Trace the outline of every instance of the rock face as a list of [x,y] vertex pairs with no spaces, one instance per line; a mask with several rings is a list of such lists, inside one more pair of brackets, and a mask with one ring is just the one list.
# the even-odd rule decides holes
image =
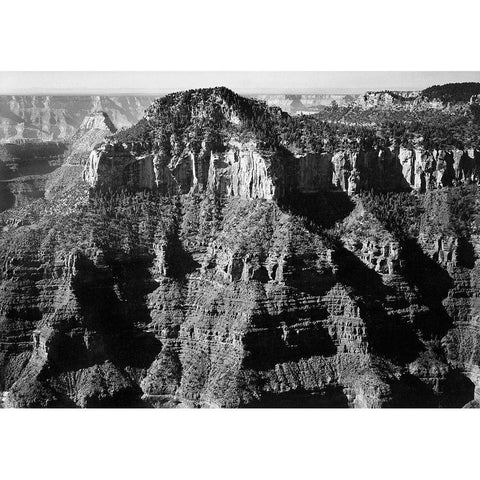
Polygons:
[[98,146],[92,144],[112,130],[107,118],[101,115],[88,118],[67,166],[82,171],[90,192],[80,195],[59,189],[52,197],[0,214],[0,391],[6,391],[7,407],[47,406],[280,407],[472,407],[478,404],[480,361],[478,349],[480,228],[479,188],[459,153],[436,151],[432,154],[405,149],[374,148],[348,149],[330,153],[297,152],[275,137],[274,115],[282,115],[218,89],[179,93],[153,104],[145,121],[131,130],[117,133]]
[[63,141],[69,140],[79,127],[86,116],[95,111],[105,111],[117,128],[128,127],[138,121],[143,116],[144,110],[153,102],[153,97],[141,96],[118,96],[114,97],[102,96],[49,96],[25,95],[21,96],[0,96],[0,142],[12,142],[20,140]]
[[[305,221],[280,209],[274,201],[185,194],[178,199],[140,193],[120,198],[126,194],[94,195],[84,207],[43,216],[33,232],[27,224],[2,233],[2,291],[2,388],[9,391],[8,402],[14,406],[70,406],[133,405],[142,400],[158,405],[217,406],[461,406],[474,398],[477,364],[470,347],[475,334],[476,286],[470,282],[479,266],[464,267],[448,249],[459,249],[460,240],[443,240],[441,256],[419,237],[420,250],[409,250],[360,204],[343,222],[344,230],[338,231],[344,247],[308,230]],[[441,287],[432,284],[428,291],[423,279],[411,274],[411,265],[421,265],[429,283],[434,277]],[[439,350],[432,341],[432,331],[444,338],[446,351]]]
[[480,179],[480,152],[474,149],[458,150],[460,149],[444,150],[412,150],[401,148],[399,154],[403,175],[411,187],[419,191],[429,190],[446,186],[478,183]]
[[[337,190],[353,195],[363,190],[373,189],[379,191],[412,189],[420,192],[448,186],[480,182],[480,152],[474,149],[430,150],[413,149],[401,147],[397,149],[381,148],[336,151],[332,154],[327,153],[295,155],[287,151],[272,153],[259,150],[254,142],[244,143],[232,140],[218,152],[205,148],[197,154],[184,151],[181,157],[175,158],[152,152],[142,152],[142,146],[138,144],[107,143],[93,150],[83,172],[85,180],[93,187],[107,186],[158,189],[165,194],[185,193],[210,189],[219,193],[250,198],[279,198],[288,190],[303,193],[314,193]],[[286,169],[287,164],[293,172],[290,176]]]
[[136,144],[105,144],[92,151],[84,170],[83,176],[86,182],[93,187],[121,187],[158,189],[163,195],[169,195],[210,190],[215,193],[246,198],[258,198],[273,199],[281,188],[280,158],[272,156],[269,152],[261,151],[253,141],[244,144],[231,138],[226,148],[216,151],[206,144],[198,154],[184,151],[182,157],[171,158],[159,153],[135,154]]
[[[261,198],[270,199],[280,197],[284,189],[285,165],[292,156],[279,145],[265,145],[256,126],[243,119],[251,105],[235,105],[236,98],[230,99],[214,88],[211,95],[205,98],[201,96],[186,99],[181,97],[168,96],[164,105],[154,103],[146,113],[145,119],[149,123],[150,139],[122,142],[115,138],[96,149],[92,152],[84,171],[84,179],[93,187],[121,187],[158,189],[163,195],[169,195],[210,190],[215,193],[248,198]],[[179,116],[179,124],[175,132],[156,130],[157,116],[169,117],[176,107],[167,104],[170,99],[180,102],[178,108],[184,110]],[[266,107],[254,104],[260,110],[259,115],[271,114]],[[213,125],[208,125],[212,118],[217,122]]]
[[336,152],[332,157],[333,171],[333,184],[342,190],[353,194],[363,190],[374,189],[378,191],[387,190],[400,190],[411,189],[422,192],[434,189],[455,185],[466,185],[480,182],[480,152],[475,149],[427,150],[401,147],[397,149],[381,148],[377,149],[361,150],[357,152],[347,151]]
[[86,116],[76,133],[73,136],[63,165],[49,175],[46,183],[45,196],[48,200],[61,193],[64,193],[78,184],[82,179],[82,173],[88,160],[90,153],[96,146],[104,141],[106,137],[116,132],[116,129],[108,116],[105,112],[95,112]]

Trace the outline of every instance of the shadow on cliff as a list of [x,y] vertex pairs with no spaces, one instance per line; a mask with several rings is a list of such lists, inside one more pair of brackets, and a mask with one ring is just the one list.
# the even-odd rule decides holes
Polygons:
[[150,274],[151,260],[136,258],[127,261],[111,260],[100,266],[83,257],[78,263],[78,271],[72,282],[72,288],[78,301],[79,311],[74,322],[56,326],[55,342],[51,344],[53,350],[49,355],[50,364],[49,369],[53,374],[64,371],[86,368],[109,360],[119,368],[147,368],[153,361],[161,349],[161,344],[152,333],[145,330],[151,319],[144,298],[157,287]]
[[469,269],[473,269],[475,265],[475,251],[472,243],[469,239],[461,236],[458,240],[457,255],[457,260],[459,265]]
[[244,408],[348,408],[348,400],[341,386],[336,387],[325,387],[324,389],[312,392],[301,389],[279,393],[263,393],[260,399],[252,402],[244,406]]
[[451,371],[444,378],[440,380],[440,391],[435,391],[430,384],[409,373],[403,374],[399,380],[392,385],[392,396],[394,400],[390,406],[394,408],[461,408],[469,402],[474,399],[474,392],[475,388],[473,384],[469,379],[459,372],[455,371]]
[[422,300],[429,310],[426,314],[418,316],[415,320],[415,327],[419,329],[424,339],[439,338],[443,337],[451,327],[453,321],[447,313],[442,302],[447,296],[449,291],[453,286],[453,280],[445,269],[423,252],[423,251],[416,241],[412,239],[408,239],[402,243],[402,257],[404,261],[404,266],[403,275],[410,284],[418,289]]
[[306,219],[313,229],[323,228],[323,229],[332,227],[337,222],[348,216],[355,206],[346,192],[335,191],[323,192],[312,194],[303,194],[289,193],[278,203],[281,209]]
[[168,267],[168,276],[178,280],[184,280],[186,275],[198,269],[201,265],[193,259],[191,253],[187,252],[179,238],[178,231],[174,234],[169,236],[167,244],[166,256],[165,260]]
[[15,196],[11,192],[8,186],[8,182],[1,182],[0,180],[0,212],[1,212],[8,209],[13,207],[15,203]]
[[298,312],[288,312],[278,315],[271,315],[259,316],[252,321],[252,328],[244,337],[243,342],[245,354],[243,361],[243,366],[248,369],[259,370],[274,368],[277,364],[285,362],[297,362],[303,358],[314,356],[321,356],[325,357],[332,356],[338,352],[326,327],[322,324],[322,320],[328,318],[328,312],[322,307],[308,310],[308,317],[299,320]]
[[369,342],[372,352],[399,363],[408,363],[417,357],[419,352],[424,348],[418,337],[410,324],[403,319],[395,315],[390,315],[385,308],[389,298],[395,295],[395,290],[391,287],[384,284],[381,275],[364,264],[358,257],[348,250],[342,247],[335,252],[334,257],[335,262],[338,266],[337,274],[341,282],[351,288],[353,294],[358,297],[358,303],[360,307],[361,315],[367,325]]

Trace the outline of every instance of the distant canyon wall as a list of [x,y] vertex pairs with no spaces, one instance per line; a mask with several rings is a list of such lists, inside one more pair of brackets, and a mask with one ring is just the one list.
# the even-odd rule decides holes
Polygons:
[[365,109],[374,108],[393,109],[398,108],[410,110],[434,109],[435,110],[447,108],[449,107],[448,103],[443,102],[441,99],[429,99],[423,96],[421,91],[385,91],[381,92],[369,91],[363,95],[358,97],[355,103],[358,106]]
[[151,96],[107,96],[91,95],[67,96],[37,95],[17,95],[9,96],[0,96],[0,142],[43,141],[64,141],[72,137],[86,116],[95,111],[102,111],[106,112],[116,128],[128,127],[142,118],[144,111],[155,98]]
[[43,196],[47,175],[59,167],[62,163],[68,146],[62,142],[44,142],[42,143],[8,144],[0,144],[0,212],[8,208],[21,206]]
[[331,106],[334,101],[340,106],[348,104],[356,100],[358,96],[357,94],[332,94],[326,93],[324,94],[262,94],[252,95],[253,98],[264,101],[270,106],[275,106],[290,114],[309,113],[315,113],[323,107]]
[[45,196],[50,197],[54,192],[63,191],[78,182],[81,177],[83,166],[88,158],[90,152],[96,145],[101,144],[106,136],[115,132],[115,127],[104,112],[95,112],[86,116],[75,134],[71,137],[69,142],[38,142],[8,143],[0,144],[0,212],[8,208],[24,206],[32,201]]

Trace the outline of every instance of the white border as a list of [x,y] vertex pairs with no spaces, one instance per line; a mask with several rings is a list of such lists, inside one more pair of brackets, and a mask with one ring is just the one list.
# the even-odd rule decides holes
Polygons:
[[[317,1],[205,0],[201,1],[89,0],[74,2],[55,0],[13,2],[8,0],[2,6],[0,69],[9,70],[480,70],[478,39],[479,2],[462,0],[446,3],[416,0],[390,2],[377,0],[321,2]],[[477,473],[477,437],[480,415],[475,411],[322,411],[316,410],[236,411],[20,411],[0,410],[0,447],[3,478],[70,479],[128,479],[145,478],[272,479],[346,478],[350,479],[471,478]]]
[[229,479],[352,479],[385,480],[474,478],[477,469],[478,447],[477,441],[478,412],[471,410],[424,410],[382,411],[304,410],[115,410],[63,411],[45,410],[0,412],[2,431],[0,442],[4,478],[33,478],[41,480],[125,479],[168,478],[222,480]]
[[224,0],[84,0],[72,3],[63,0],[21,1],[6,0],[2,5],[1,36],[2,40],[1,69],[8,70],[287,70],[480,70],[477,21],[480,17],[480,6],[477,0],[457,0],[453,2],[418,0],[387,1],[383,0],[340,0],[330,1],[308,0],[244,0],[240,1]]

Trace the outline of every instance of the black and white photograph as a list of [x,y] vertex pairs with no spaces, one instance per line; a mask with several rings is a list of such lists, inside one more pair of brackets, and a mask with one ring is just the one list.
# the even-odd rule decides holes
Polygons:
[[[68,465],[78,455],[84,463],[71,477],[129,478],[161,475],[180,478],[303,478],[318,476],[324,468],[312,462],[320,450],[337,465],[323,474],[336,478],[408,478],[412,470],[422,478],[471,477],[476,440],[459,429],[477,430],[480,404],[480,65],[474,56],[439,32],[435,39],[424,32],[406,40],[424,21],[406,28],[407,11],[379,14],[377,8],[331,6],[314,16],[310,1],[272,6],[204,4],[150,8],[141,1],[108,18],[112,6],[78,5],[71,27],[60,16],[41,22],[42,6],[25,7],[25,26],[18,25],[23,15],[9,16],[9,30],[19,29],[18,45],[11,34],[0,76],[0,417],[8,452],[33,435],[38,446],[27,468],[43,460],[49,444]],[[368,455],[377,455],[388,462],[377,470],[367,468]],[[339,466],[348,455],[357,467],[335,477]],[[202,471],[207,457],[214,463],[218,447],[219,469]],[[385,450],[403,465],[391,473]],[[178,470],[149,467],[169,458]],[[255,457],[255,473],[246,473],[248,451]],[[427,459],[438,464],[430,471],[414,465]],[[353,35],[337,42],[332,35],[341,31]],[[453,456],[458,446],[465,461],[460,466]],[[40,478],[59,478],[45,466]],[[108,466],[113,454],[126,463]],[[461,43],[476,35],[472,25]],[[309,458],[300,468],[292,457]],[[341,446],[351,438],[353,453]]]
[[[366,408],[399,407],[478,408],[480,387],[479,287],[480,283],[480,72],[271,72],[135,74],[86,72],[37,74],[4,72],[2,89],[42,85],[43,94],[1,95],[1,285],[1,383],[4,407],[220,407]],[[99,78],[135,91],[133,82],[199,85],[188,89],[131,94],[67,92],[70,84],[93,83]],[[223,84],[246,85],[246,79],[259,90],[236,91]],[[361,85],[378,86],[365,92]],[[310,85],[297,90],[291,85]]]

